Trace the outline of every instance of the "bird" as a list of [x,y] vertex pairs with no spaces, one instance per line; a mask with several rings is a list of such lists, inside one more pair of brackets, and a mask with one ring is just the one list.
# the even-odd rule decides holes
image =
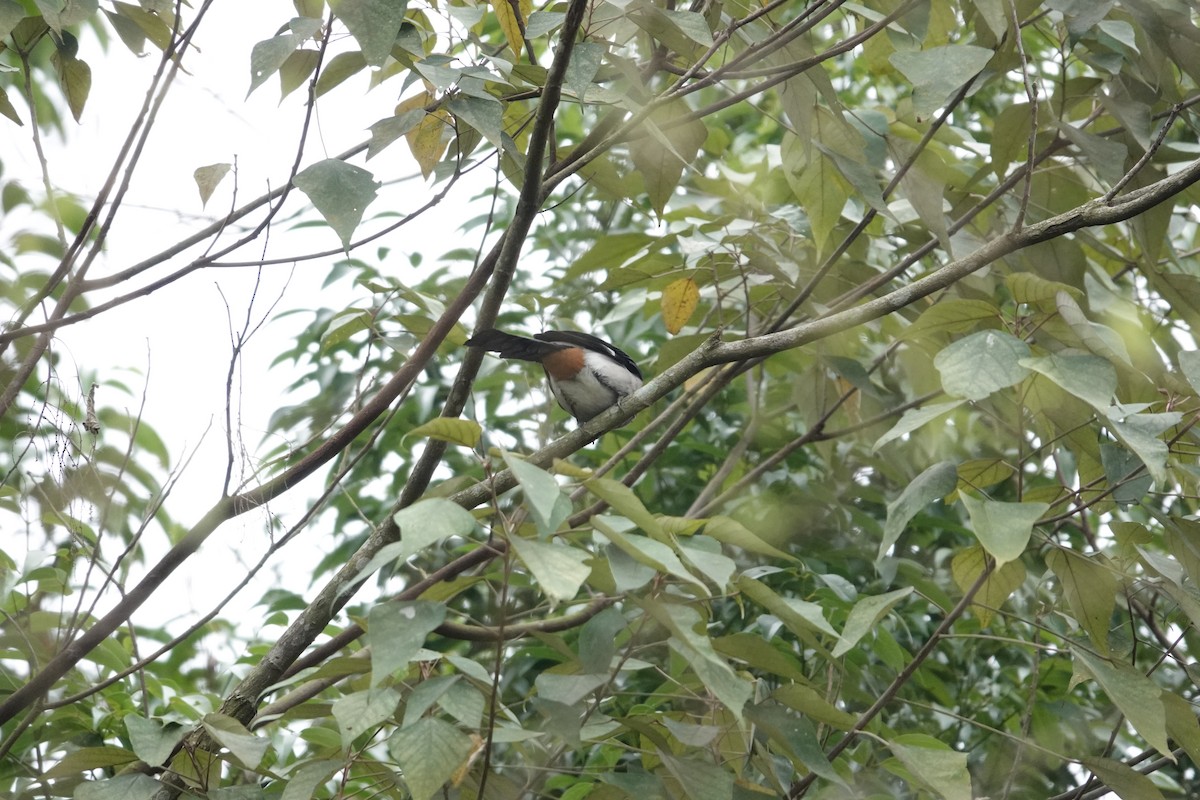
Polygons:
[[629,355],[602,339],[586,333],[570,331],[546,331],[529,338],[494,329],[484,329],[465,342],[465,346],[476,347],[497,353],[499,357],[540,363],[545,371],[552,393],[560,405],[582,425],[636,391],[643,385],[643,377],[637,365]]

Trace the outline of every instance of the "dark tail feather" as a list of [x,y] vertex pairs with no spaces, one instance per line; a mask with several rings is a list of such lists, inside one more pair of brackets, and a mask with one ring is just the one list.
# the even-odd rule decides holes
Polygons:
[[535,362],[539,362],[546,356],[562,348],[562,345],[556,345],[507,333],[496,329],[487,329],[480,332],[465,342],[465,346],[480,347],[492,352],[496,352],[500,357]]

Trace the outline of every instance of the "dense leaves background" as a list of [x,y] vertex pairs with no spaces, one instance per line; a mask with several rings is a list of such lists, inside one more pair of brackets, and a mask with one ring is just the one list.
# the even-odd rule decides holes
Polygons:
[[[0,107],[11,148],[42,175],[5,178],[0,402],[3,612],[0,676],[0,791],[11,797],[674,797],[1189,797],[1200,791],[1195,679],[1200,568],[1195,424],[1200,407],[1197,114],[1200,38],[1196,11],[1183,1],[896,0],[729,3],[340,0],[273,4],[273,26],[249,52],[230,53],[208,24],[215,3],[0,0]],[[225,455],[203,514],[173,511],[188,447],[136,407],[141,385],[81,370],[57,346],[65,329],[126,317],[211,270],[269,271],[284,264],[320,265],[328,291],[264,300],[250,281],[226,330],[200,332],[233,352],[217,418]],[[177,80],[208,57],[242,59],[252,96],[277,91],[299,120],[283,148],[294,166],[253,199],[234,161],[192,165],[208,216],[158,252],[130,251],[128,188]],[[574,431],[532,371],[460,347],[474,326],[593,329],[631,351],[655,380],[621,407]],[[143,54],[145,102],[104,184],[73,193],[45,144],[84,147],[93,90],[115,48]],[[236,571],[247,588],[166,622],[155,608],[213,570]],[[266,316],[294,326],[267,376],[240,367]],[[242,428],[241,402],[285,378],[262,440]],[[236,559],[210,561],[215,533],[241,521],[251,531]],[[348,99],[377,118],[365,138],[336,115],[318,113]],[[461,208],[457,230],[431,230],[431,209]]]

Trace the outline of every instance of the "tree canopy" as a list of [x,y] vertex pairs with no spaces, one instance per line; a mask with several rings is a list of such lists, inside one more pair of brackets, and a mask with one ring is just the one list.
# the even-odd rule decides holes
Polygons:
[[[1185,0],[591,0],[300,0],[263,4],[0,0],[1,276],[0,383],[0,793],[13,798],[675,798],[1155,798],[1200,795],[1196,660],[1200,652],[1200,438],[1200,205],[1200,16]],[[186,333],[229,355],[223,386],[205,387],[222,455],[201,510],[175,492],[192,453],[171,416],[137,411],[155,375],[76,364],[60,344],[106,321],[139,327],[147,306],[167,314],[207,276],[232,274],[227,326]],[[258,184],[242,160],[191,163],[203,217],[145,169],[179,92],[213,58],[244,64],[240,86],[210,86],[231,108],[268,93],[293,125],[269,144],[292,166]],[[590,330],[632,354],[649,380],[634,396],[579,427],[553,404],[536,367],[494,360],[462,342],[484,327]],[[125,131],[98,185],[77,186],[59,155],[87,147],[106,110],[95,97],[120,51],[138,54],[140,109],[102,123]],[[135,223],[134,184],[180,214],[161,247]],[[322,274],[327,291],[260,294],[261,282],[298,269]],[[233,6],[258,43],[233,51],[213,15]],[[244,368],[247,348],[288,325],[269,372]],[[193,608],[178,599],[220,574],[236,587]],[[157,352],[170,353],[179,330],[146,330]],[[366,133],[334,110],[352,105],[375,120]],[[243,419],[246,397],[270,407],[261,425]],[[229,120],[194,118],[199,137]],[[219,534],[243,525],[236,554]],[[431,215],[461,211],[443,231]]]

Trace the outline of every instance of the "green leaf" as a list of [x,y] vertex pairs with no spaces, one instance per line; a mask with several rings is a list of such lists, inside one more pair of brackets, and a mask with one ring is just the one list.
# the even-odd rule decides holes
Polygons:
[[986,48],[969,45],[945,45],[918,51],[902,51],[894,53],[890,58],[891,63],[914,84],[913,106],[919,117],[928,118],[951,98],[964,84],[985,67],[994,54]]
[[14,0],[0,0],[0,40],[7,39],[13,30],[22,20],[26,15],[25,9],[18,3]]
[[145,55],[145,44],[148,39],[160,50],[166,50],[170,45],[170,39],[172,32],[163,18],[129,2],[114,2],[115,12],[103,10],[107,20],[133,55]]
[[691,800],[733,800],[734,776],[732,772],[717,765],[703,761],[681,759],[660,751],[659,754],[668,772],[679,784],[683,796]]
[[555,674],[543,671],[536,679],[535,684],[539,697],[569,706],[573,706],[579,703],[598,688],[609,682],[609,674]]
[[118,18],[132,21],[145,37],[151,41],[160,51],[166,51],[171,44],[173,35],[172,29],[166,20],[171,19],[173,15],[165,15],[161,13],[152,13],[149,9],[130,3],[114,2],[114,6],[118,12]]
[[370,126],[371,137],[368,144],[367,157],[368,161],[396,140],[412,131],[424,118],[427,112],[422,108],[407,110],[394,116],[383,119]]
[[482,429],[480,425],[472,420],[439,416],[409,431],[407,435],[412,436],[424,437],[472,448],[478,445],[482,435]]
[[[607,567],[612,576],[615,587],[618,593],[632,592],[642,588],[657,576],[660,570],[656,565],[642,562],[648,559],[635,557],[620,546],[611,543],[603,549],[603,555],[606,560],[602,565]],[[596,528],[602,535],[605,531],[604,526]],[[624,547],[631,547],[627,542]]]
[[253,770],[259,765],[270,746],[270,741],[251,733],[239,722],[231,717],[217,713],[209,713],[203,719],[203,725],[206,731],[234,757],[243,767]]
[[147,719],[135,714],[127,714],[123,719],[129,736],[131,745],[138,758],[152,766],[162,765],[170,756],[175,746],[187,731],[183,726],[175,722],[161,722],[156,719]]
[[1170,738],[1185,751],[1194,764],[1200,759],[1200,725],[1190,703],[1176,693],[1165,691],[1159,696],[1165,707],[1167,732]]
[[1003,0],[975,0],[976,10],[980,19],[990,31],[993,37],[998,40],[1005,37],[1008,29],[1008,18]]
[[631,155],[636,167],[643,177],[652,208],[661,216],[667,203],[676,190],[685,168],[690,166],[707,137],[707,127],[699,120],[684,121],[685,116],[690,114],[690,108],[682,101],[675,101],[655,109],[643,122],[645,136],[634,140],[631,146]]
[[606,523],[600,515],[592,519],[597,532],[638,563],[650,567],[658,572],[675,576],[694,586],[706,595],[710,593],[704,582],[690,572],[670,546],[645,536],[622,533]]
[[472,753],[473,745],[471,738],[451,724],[439,719],[426,717],[395,733],[389,740],[389,751],[399,764],[404,780],[414,800],[430,800],[454,774]]
[[1021,365],[1047,377],[1065,391],[1085,401],[1101,412],[1106,412],[1111,405],[1117,386],[1117,378],[1114,366],[1107,360],[1095,355],[1079,355],[1053,354],[1048,356],[1022,359]]
[[251,82],[247,93],[247,97],[257,88],[267,81],[274,73],[278,71],[306,37],[290,32],[256,43],[252,49],[250,62],[251,72]]
[[359,167],[334,159],[327,159],[310,166],[296,175],[294,185],[305,193],[313,204],[338,235],[344,248],[349,248],[351,237],[361,220],[366,207],[375,199],[379,185],[370,172]]
[[600,788],[599,797],[595,800],[609,800],[613,794],[602,791],[609,786],[621,793],[612,800],[627,800],[627,798],[647,798],[647,800],[660,800],[669,796],[666,792],[658,775],[648,773],[631,771],[600,773],[597,777],[603,784]]
[[1142,471],[1135,477],[1134,472],[1142,470],[1143,461],[1124,447],[1111,443],[1102,443],[1099,449],[1106,482],[1112,490],[1112,499],[1120,505],[1129,505],[1139,502],[1146,494],[1152,486],[1153,478],[1148,472]]
[[1123,663],[1112,663],[1082,648],[1072,648],[1073,655],[1096,680],[1138,733],[1153,747],[1170,760],[1175,761],[1168,742],[1166,727],[1166,711],[1161,698],[1163,692],[1161,688],[1139,671]]
[[367,63],[373,66],[382,66],[391,52],[407,10],[407,0],[330,0],[331,9],[346,27],[357,42]]
[[314,93],[315,97],[321,97],[367,67],[366,61],[361,52],[352,51],[335,54],[323,67],[314,87]]
[[[565,85],[580,101],[584,100],[598,72],[607,49],[606,45],[596,42],[580,41],[575,44],[565,75]],[[533,20],[537,18],[551,12],[539,12],[533,16]]]
[[647,534],[657,540],[664,541],[668,538],[656,517],[647,510],[635,493],[621,482],[606,478],[593,478],[585,481],[584,485],[598,498],[604,501],[616,511],[635,524]]
[[858,721],[857,715],[839,709],[812,688],[798,683],[788,683],[772,692],[772,698],[820,723],[829,725],[840,730],[851,730]]
[[827,780],[849,789],[848,785],[826,757],[814,726],[807,717],[789,713],[780,705],[773,703],[764,703],[747,709],[747,718],[752,722],[776,744],[775,751],[781,751],[795,763]]
[[872,451],[877,451],[886,444],[898,439],[952,411],[967,401],[955,400],[949,402],[924,406],[920,408],[906,411],[894,426],[877,440],[872,447]]
[[392,601],[376,604],[368,614],[367,641],[371,647],[372,686],[377,686],[386,678],[409,663],[418,653],[429,634],[445,621],[446,609],[444,604],[420,600],[412,601]]
[[998,566],[1018,558],[1024,551],[1032,534],[1033,525],[1049,510],[1049,503],[1010,503],[978,499],[963,493],[961,499],[970,517],[973,531],[987,550],[995,559]]
[[1005,276],[1005,282],[1015,302],[1052,309],[1057,308],[1058,295],[1065,292],[1071,297],[1083,294],[1080,289],[1057,281],[1050,280],[1031,272],[1018,272]]
[[1119,582],[1108,566],[1067,549],[1055,548],[1046,553],[1045,562],[1059,580],[1071,611],[1077,622],[1088,634],[1097,650],[1102,654],[1108,654],[1108,633]]
[[887,517],[884,527],[883,539],[878,552],[877,559],[883,559],[898,539],[909,522],[922,510],[932,502],[948,495],[956,488],[958,478],[955,465],[947,461],[933,465],[911,480],[899,496],[887,505]]
[[1200,394],[1200,350],[1182,350],[1177,355],[1179,367],[1187,381],[1196,392]]
[[658,242],[657,238],[641,232],[615,234],[597,238],[586,252],[574,262],[564,275],[567,280],[575,280],[596,271],[615,269]]
[[913,587],[907,587],[880,595],[865,597],[858,601],[849,613],[840,638],[833,650],[832,657],[837,658],[847,653],[897,604],[913,592]]
[[503,148],[503,107],[498,100],[466,96],[459,96],[452,99],[446,104],[446,108],[456,117],[484,136],[491,144],[498,148]]
[[193,175],[198,188],[203,207],[221,181],[233,166],[228,163],[216,163],[210,165],[197,168]]
[[[1193,584],[1200,584],[1200,522],[1182,517],[1172,517],[1156,512],[1152,512],[1165,529],[1164,543],[1166,551],[1177,558]],[[1143,535],[1143,543],[1150,540],[1149,532],[1143,527],[1140,531]]]
[[554,476],[542,469],[505,451],[503,456],[506,463],[521,487],[525,498],[525,505],[533,517],[541,536],[546,537],[554,533],[572,511],[569,500],[565,498]]
[[592,557],[589,553],[566,545],[513,537],[509,542],[523,563],[527,566],[543,591],[553,604],[572,599],[577,595],[580,587],[590,574],[591,570],[587,563]]
[[47,24],[57,33],[61,33],[63,28],[82,24],[96,13],[99,5],[98,0],[34,0],[34,4]]
[[288,775],[287,783],[282,793],[281,800],[309,800],[320,796],[317,791],[330,777],[345,767],[343,760],[326,759],[304,762]]
[[466,537],[475,531],[476,519],[458,504],[442,498],[430,498],[416,503],[397,512],[393,518],[400,530],[401,546],[397,557],[404,559],[422,550],[428,546],[454,536]]
[[799,203],[808,216],[812,235],[818,254],[823,253],[850,196],[850,188],[833,161],[794,136],[787,136],[784,140],[782,153],[785,175]]
[[291,53],[279,69],[281,100],[308,82],[313,72],[321,60],[321,54],[315,49],[297,49]]
[[966,753],[957,752],[939,740],[924,734],[909,734],[899,736],[887,743],[890,749],[919,784],[945,800],[971,800],[973,796],[970,775],[967,767],[968,757]]
[[911,324],[901,330],[898,338],[909,341],[932,334],[947,333],[961,333],[983,327],[993,327],[1000,318],[1000,311],[991,301],[955,298],[940,301],[929,307]]
[[703,47],[708,47],[712,42],[712,36],[704,17],[696,12],[681,12],[661,9],[650,3],[638,3],[628,12],[628,18],[669,50],[686,55]]
[[1164,800],[1162,793],[1150,778],[1124,763],[1110,759],[1093,757],[1080,758],[1080,764],[1090,770],[1110,790],[1123,800]]
[[23,122],[19,114],[11,102],[5,90],[0,86],[0,114],[6,117],[20,126],[23,126]]
[[333,703],[332,713],[338,724],[342,734],[342,745],[348,748],[358,736],[380,724],[395,712],[401,698],[399,692],[389,687],[382,688],[370,688],[344,695]]
[[738,547],[749,552],[794,561],[798,561],[795,557],[784,552],[768,543],[752,531],[733,518],[721,516],[716,516],[703,521],[703,533],[725,544]]
[[1056,294],[1056,306],[1061,317],[1078,337],[1087,349],[1111,362],[1121,362],[1132,368],[1132,363],[1124,343],[1119,334],[1107,326],[1091,322],[1085,315],[1070,293],[1061,291]]
[[1110,137],[1099,136],[1088,132],[1065,120],[1060,120],[1057,127],[1064,137],[1072,142],[1086,157],[1086,163],[1090,169],[1094,169],[1107,184],[1114,185],[1121,180],[1125,172],[1125,165],[1129,155],[1127,146],[1122,142]]
[[148,775],[138,773],[118,776],[100,781],[90,781],[78,784],[73,795],[76,800],[152,800],[163,787],[161,783]]
[[695,630],[701,621],[699,612],[690,606],[660,602],[655,599],[645,598],[640,600],[640,604],[671,632],[670,646],[683,656],[704,686],[740,720],[743,707],[752,695],[752,687],[735,673],[726,661],[716,653],[709,638]]
[[[532,13],[526,26],[526,35],[531,39],[536,39],[548,33],[562,25],[565,19],[565,13],[561,12],[539,10]],[[579,47],[585,44],[593,44],[586,42],[577,42],[571,58],[572,64]]]
[[[461,681],[462,675],[440,675],[427,678],[416,685],[405,697],[404,714],[402,727],[408,727],[422,718],[449,689]],[[483,681],[490,682],[486,672]]]
[[861,161],[861,153],[857,158],[837,151],[820,142],[814,142],[815,147],[829,159],[853,189],[859,199],[863,200],[873,209],[888,218],[894,218],[894,214],[883,197],[878,175],[871,166]]
[[1169,452],[1167,444],[1160,438],[1162,434],[1182,421],[1182,415],[1179,411],[1156,414],[1134,414],[1122,415],[1120,408],[1113,408],[1108,415],[1108,421],[1111,429],[1123,443],[1139,457],[1153,478],[1161,484],[1167,481],[1166,465]]
[[707,48],[713,44],[712,32],[707,21],[701,13],[694,11],[664,10],[662,12],[672,25],[694,43]]
[[627,626],[627,622],[619,611],[610,607],[588,620],[580,630],[579,643],[579,659],[585,672],[596,674],[602,673],[607,675],[616,654],[617,637]]
[[68,753],[49,769],[44,776],[49,781],[78,775],[92,770],[122,766],[138,760],[136,753],[122,747],[106,746],[84,747]]
[[452,684],[439,701],[440,706],[463,725],[469,728],[477,729],[482,725],[486,706],[485,699],[482,693],[473,687],[465,683]]
[[735,562],[720,552],[720,544],[707,536],[698,536],[677,543],[676,548],[678,553],[691,570],[707,579],[720,591],[724,591],[736,569]]
[[446,653],[444,657],[450,663],[460,672],[469,677],[482,684],[491,684],[492,677],[489,671],[490,665],[486,668],[477,661],[452,653]]
[[812,641],[810,635],[814,631],[837,637],[837,632],[826,620],[823,609],[817,604],[793,598],[786,598],[776,593],[765,584],[743,573],[735,580],[735,586],[749,598],[778,618],[791,632],[804,639]]
[[59,84],[63,91],[72,115],[76,122],[80,120],[89,95],[92,82],[91,70],[87,63],[77,58],[63,56],[59,51],[55,51],[51,58],[57,73]]
[[322,355],[334,352],[339,346],[348,341],[356,334],[372,328],[375,323],[375,312],[366,309],[352,308],[347,308],[336,315],[330,322],[327,331],[321,336],[320,345],[320,351]]
[[704,595],[710,594],[707,586],[688,569],[670,546],[646,536],[639,536],[635,534],[625,534],[610,525],[600,516],[595,516],[592,521],[598,533],[639,564],[645,565],[656,571],[682,579],[702,591]]
[[933,361],[941,376],[943,388],[949,394],[977,401],[984,399],[994,392],[1018,383],[1030,373],[1020,362],[1031,354],[1028,345],[1020,339],[1001,331],[987,330],[968,335],[940,351]]

